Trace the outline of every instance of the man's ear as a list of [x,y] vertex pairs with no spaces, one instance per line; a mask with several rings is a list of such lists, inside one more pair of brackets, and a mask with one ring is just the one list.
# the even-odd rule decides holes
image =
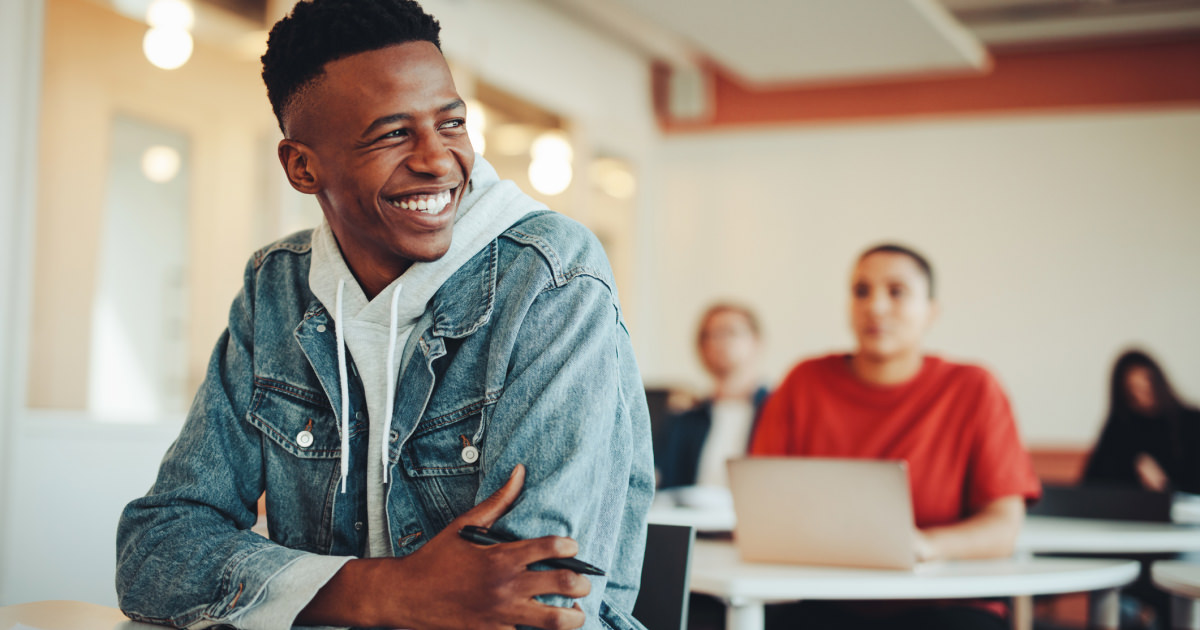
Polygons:
[[278,156],[289,182],[297,191],[308,194],[316,194],[321,188],[318,175],[318,163],[315,153],[306,145],[300,142],[285,138],[278,144]]

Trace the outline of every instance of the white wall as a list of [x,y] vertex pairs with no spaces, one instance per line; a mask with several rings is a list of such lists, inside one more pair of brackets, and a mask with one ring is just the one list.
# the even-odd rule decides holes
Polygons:
[[648,382],[705,385],[691,347],[695,316],[717,297],[737,297],[762,311],[769,345],[764,371],[775,383],[800,356],[851,347],[846,311],[849,268],[859,250],[880,240],[900,240],[926,252],[936,269],[943,312],[928,340],[930,348],[948,356],[981,362],[995,370],[1010,392],[1025,440],[1036,445],[1087,446],[1098,428],[1105,405],[1107,375],[1116,354],[1127,344],[1141,343],[1160,358],[1182,395],[1200,401],[1200,108],[947,119],[854,125],[781,128],[669,137],[659,153],[662,175],[651,238],[659,255],[644,282],[655,288],[639,335],[652,346],[640,355]]
[[179,424],[135,425],[97,424],[82,416],[29,411],[15,418],[12,441],[17,445],[7,463],[12,473],[5,479],[12,508],[0,569],[0,605],[50,599],[68,599],[115,606],[115,536],[119,513],[130,499],[145,493],[153,483],[161,457],[179,431]]
[[[6,96],[0,99],[0,296],[0,330],[6,334],[0,334],[0,567],[10,566],[10,532],[22,517],[9,491],[8,482],[17,470],[13,462],[14,454],[20,451],[15,429],[15,417],[22,402],[25,335],[19,334],[28,327],[28,310],[35,179],[31,156],[35,154],[38,93],[40,80],[43,7],[41,0],[11,0],[0,4],[0,92]],[[7,603],[4,593],[13,582],[0,571],[0,605]]]

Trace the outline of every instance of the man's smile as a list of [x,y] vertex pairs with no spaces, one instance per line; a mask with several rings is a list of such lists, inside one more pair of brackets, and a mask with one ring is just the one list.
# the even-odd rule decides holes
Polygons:
[[395,208],[415,211],[426,214],[435,215],[442,211],[453,199],[454,188],[436,193],[424,193],[388,198],[387,202]]

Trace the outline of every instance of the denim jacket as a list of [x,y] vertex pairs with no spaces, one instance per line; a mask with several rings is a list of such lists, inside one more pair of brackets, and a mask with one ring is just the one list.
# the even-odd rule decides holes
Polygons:
[[[584,227],[555,213],[534,213],[516,223],[467,262],[437,292],[408,340],[391,423],[390,476],[386,497],[389,542],[394,556],[410,555],[455,518],[498,489],[518,462],[527,466],[525,487],[514,507],[496,525],[520,537],[567,535],[580,543],[579,558],[607,570],[607,577],[591,577],[592,593],[580,601],[590,628],[642,628],[630,615],[639,586],[647,511],[654,491],[650,428],[644,393],[603,247]],[[117,588],[121,609],[133,619],[180,626],[236,623],[239,611],[262,600],[268,579],[304,554],[362,556],[366,544],[365,463],[367,426],[363,388],[350,365],[350,470],[347,492],[341,493],[337,350],[333,320],[309,288],[310,232],[301,232],[255,253],[180,436],[167,452],[151,492],[125,507],[117,533]],[[270,541],[253,532],[258,498],[264,491]]]

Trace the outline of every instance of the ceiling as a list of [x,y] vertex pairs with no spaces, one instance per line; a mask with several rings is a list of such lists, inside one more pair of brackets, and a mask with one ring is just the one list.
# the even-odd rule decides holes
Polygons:
[[[645,57],[666,63],[684,80],[710,62],[722,67],[731,78],[750,86],[817,85],[874,82],[935,75],[976,74],[988,70],[992,51],[1021,47],[1082,45],[1122,38],[1200,36],[1200,0],[535,0],[622,41]],[[197,37],[236,43],[244,40],[248,58],[260,55],[267,15],[284,12],[293,0],[192,0],[197,11]],[[151,0],[95,0],[138,19]],[[465,4],[503,0],[458,0]]]
[[1200,0],[736,0],[541,0],[625,42],[649,56],[681,69],[713,61],[737,79],[753,85],[862,82],[952,73],[977,73],[987,70],[990,52],[1003,48],[1083,44],[1117,38],[1200,35]]

